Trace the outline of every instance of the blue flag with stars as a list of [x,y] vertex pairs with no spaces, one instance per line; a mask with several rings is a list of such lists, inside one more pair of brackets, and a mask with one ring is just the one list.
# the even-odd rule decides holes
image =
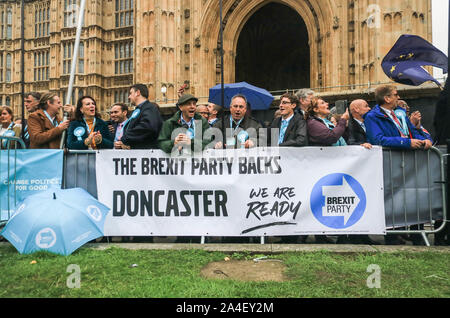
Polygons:
[[440,86],[440,83],[423,68],[423,66],[434,66],[443,69],[443,73],[448,73],[448,57],[442,52],[427,41],[418,36],[405,34],[400,37],[388,53],[384,58],[381,64],[384,72],[391,80],[403,84],[417,86],[427,81],[432,81],[436,83]]

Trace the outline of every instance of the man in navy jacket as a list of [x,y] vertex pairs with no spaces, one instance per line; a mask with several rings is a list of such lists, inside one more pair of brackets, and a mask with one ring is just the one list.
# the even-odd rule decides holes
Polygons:
[[366,131],[368,142],[374,145],[379,145],[387,147],[393,147],[405,149],[429,149],[432,145],[431,137],[427,138],[418,132],[407,116],[405,109],[396,106],[399,99],[397,88],[393,85],[384,85],[378,87],[375,91],[375,96],[377,104],[371,111],[366,114],[364,122],[366,127]]
[[148,90],[146,86],[142,84],[135,84],[130,89],[129,101],[136,106],[125,127],[121,141],[115,143],[115,148],[122,149],[157,149],[157,139],[162,126],[163,121],[158,108],[155,104],[148,101]]

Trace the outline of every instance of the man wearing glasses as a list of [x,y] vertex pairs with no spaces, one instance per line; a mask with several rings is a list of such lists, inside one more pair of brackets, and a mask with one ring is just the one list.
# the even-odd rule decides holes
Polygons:
[[209,115],[209,112],[208,107],[206,105],[200,104],[201,105],[197,105],[196,112],[198,114],[204,118],[208,121],[210,113]]
[[307,140],[308,142],[307,133],[306,122],[301,114],[293,112],[298,106],[299,102],[296,96],[289,93],[286,93],[281,96],[279,108],[281,116],[277,118],[275,118],[270,127],[272,132],[273,128],[279,129],[279,137],[277,141],[272,140],[270,145],[273,146],[277,145],[281,147],[296,147],[307,146]]
[[224,120],[218,120],[213,127],[222,130],[222,122],[224,122],[224,131],[223,142],[219,141],[215,146],[216,149],[222,149],[225,143],[225,148],[229,149],[238,148],[252,148],[258,146],[258,139],[266,141],[264,131],[263,126],[249,116],[246,116],[248,102],[245,96],[241,94],[237,94],[231,99],[230,108],[230,115],[225,116]]
[[405,108],[397,107],[399,98],[400,98],[395,85],[384,85],[378,87],[375,91],[375,97],[377,104],[371,111],[367,113],[364,123],[365,123],[368,142],[374,145],[379,145],[387,147],[393,147],[405,149],[429,149],[432,145],[431,137],[427,138],[421,134],[411,122],[406,113]]

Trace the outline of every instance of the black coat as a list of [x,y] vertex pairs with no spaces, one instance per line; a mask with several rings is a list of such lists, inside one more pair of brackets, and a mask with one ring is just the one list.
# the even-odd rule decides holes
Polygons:
[[[264,127],[257,121],[249,116],[245,116],[239,125],[239,127],[235,129],[233,133],[233,137],[235,138],[236,142],[235,148],[239,148],[241,143],[237,140],[236,136],[242,131],[249,131],[249,127],[256,133],[256,137],[254,134],[249,134],[251,139],[258,138],[257,143],[255,140],[255,147],[260,145],[260,143],[266,140],[266,129],[259,130]],[[231,137],[231,135],[227,134],[227,129],[230,129],[230,115],[226,115],[223,119],[221,118],[214,123],[213,127],[222,130],[222,122],[224,122],[223,136],[224,138],[223,143],[225,144],[227,143],[226,139]]]
[[364,130],[358,122],[352,117],[349,123],[348,128],[348,135],[347,144],[350,145],[360,145],[367,142],[366,132]]
[[[279,146],[282,147],[289,147],[287,146],[296,147],[307,146],[308,144],[307,128],[306,121],[301,113],[295,113],[293,118],[290,121],[285,133],[283,141]],[[280,129],[281,125],[282,117],[274,119],[270,127],[271,128],[276,128]],[[273,141],[274,145],[278,142],[277,140]],[[272,145],[271,141],[268,145]],[[271,134],[269,131],[269,137]]]
[[135,110],[139,109],[140,111],[138,115],[134,117],[132,115],[130,120],[125,127],[125,129],[121,141],[126,145],[131,146],[132,149],[157,149],[157,141],[163,122],[161,115],[156,105],[147,100],[141,105],[137,106]]
[[448,82],[449,78],[447,78],[445,86],[439,97],[436,107],[434,120],[434,124],[436,132],[435,140],[437,141],[437,144],[444,145],[446,144],[446,140],[450,138],[450,101],[448,97]]

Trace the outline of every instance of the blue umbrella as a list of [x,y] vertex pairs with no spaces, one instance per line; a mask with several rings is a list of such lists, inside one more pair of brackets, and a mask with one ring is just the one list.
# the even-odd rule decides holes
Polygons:
[[[274,98],[267,90],[254,86],[245,82],[238,82],[240,83],[224,84],[224,99],[225,105],[221,105],[228,108],[230,105],[232,97],[237,94],[241,94],[245,96],[250,104],[252,110],[264,110],[269,108]],[[209,89],[209,102],[219,105],[222,103],[221,98],[221,85],[219,84]]]
[[29,254],[41,250],[63,255],[69,255],[87,242],[102,236],[105,218],[110,209],[93,197],[82,188],[65,189],[50,188],[50,189],[30,196],[20,203],[15,213],[10,219],[1,233],[20,253]]

